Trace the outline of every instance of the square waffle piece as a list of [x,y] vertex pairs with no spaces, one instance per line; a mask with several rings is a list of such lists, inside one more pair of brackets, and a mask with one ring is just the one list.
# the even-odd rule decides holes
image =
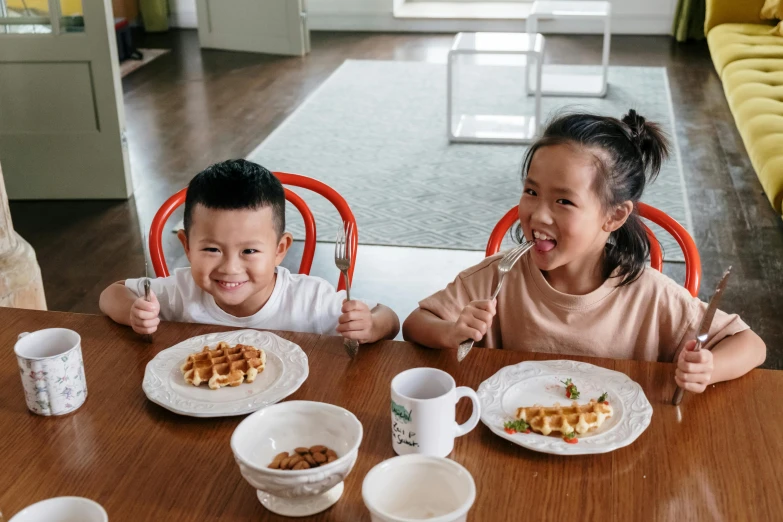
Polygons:
[[570,406],[562,406],[558,403],[550,407],[545,407],[538,405],[527,407],[521,407],[517,409],[516,418],[526,421],[533,431],[548,435],[553,432],[559,432],[564,435],[574,432],[578,434],[583,434],[602,425],[605,419],[612,416],[613,410],[609,404],[604,402],[598,402],[594,399],[587,404],[581,405],[574,401]]
[[227,342],[220,342],[214,350],[205,345],[202,351],[189,355],[186,361],[181,368],[185,381],[195,386],[206,382],[210,389],[218,389],[224,386],[239,386],[243,381],[252,383],[258,374],[264,370],[266,359],[265,352],[252,346],[238,344],[232,347]]

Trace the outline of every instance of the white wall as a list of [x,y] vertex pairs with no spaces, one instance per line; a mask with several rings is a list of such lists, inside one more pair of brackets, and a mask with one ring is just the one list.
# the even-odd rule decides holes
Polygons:
[[[484,22],[455,20],[450,21],[430,20],[407,20],[395,19],[393,15],[393,3],[405,0],[306,0],[310,28],[314,30],[416,31],[437,31],[450,32],[464,30],[519,30],[519,22]],[[616,34],[669,34],[677,0],[611,0],[613,9],[612,32]],[[197,27],[195,0],[169,0],[171,11],[171,25],[175,27]],[[600,26],[584,27],[580,24],[570,24],[562,22],[543,22],[540,26],[542,32],[575,32],[602,31]]]
[[197,28],[196,0],[168,0],[170,11],[170,25],[174,27],[187,28]]
[[[450,20],[451,21],[397,19],[393,18],[393,2],[398,2],[403,0],[308,0],[309,26],[314,30],[440,31],[446,32],[464,30],[519,30],[519,22],[489,22]],[[613,9],[612,32],[616,34],[669,34],[677,0],[611,0]],[[582,33],[590,31],[598,33],[603,30],[599,25],[586,28],[579,24],[571,24],[562,21],[539,24],[542,32],[565,32]]]

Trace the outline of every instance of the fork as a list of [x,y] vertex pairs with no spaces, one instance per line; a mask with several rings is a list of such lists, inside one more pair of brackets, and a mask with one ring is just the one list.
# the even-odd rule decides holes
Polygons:
[[[349,272],[351,265],[351,247],[353,244],[353,227],[352,223],[343,223],[343,227],[338,229],[337,237],[335,247],[335,264],[342,274],[345,280],[346,286],[346,299],[350,302],[350,289],[351,283],[349,277]],[[350,339],[344,339],[344,347],[349,356],[353,358],[357,355],[359,348],[359,341]]]
[[[145,276],[143,280],[144,297],[145,301],[150,302],[152,297],[150,296],[151,290],[151,282],[150,282],[148,265],[146,251],[147,237],[145,232],[143,235],[143,240],[142,249],[145,261]],[[143,334],[142,339],[147,343],[153,343],[153,339],[152,334]]]
[[[498,272],[498,282],[490,300],[492,301],[497,298],[507,273],[511,270],[517,261],[534,246],[535,241],[528,241],[507,252],[499,263],[497,268]],[[460,344],[457,353],[457,359],[460,363],[473,348],[474,343],[474,339],[469,339]]]

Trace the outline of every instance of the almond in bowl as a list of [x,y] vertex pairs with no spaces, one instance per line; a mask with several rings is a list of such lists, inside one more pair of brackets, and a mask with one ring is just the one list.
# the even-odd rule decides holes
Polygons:
[[[259,500],[269,511],[286,516],[307,516],[326,510],[338,501],[343,491],[343,481],[355,464],[363,434],[362,425],[352,413],[335,405],[308,401],[291,401],[268,406],[252,414],[240,423],[231,438],[231,447],[242,475],[250,485],[256,489]],[[311,465],[308,455],[316,465]]]

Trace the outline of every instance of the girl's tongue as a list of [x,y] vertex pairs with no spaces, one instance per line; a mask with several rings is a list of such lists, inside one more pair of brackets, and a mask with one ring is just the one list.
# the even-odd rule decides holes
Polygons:
[[556,245],[556,241],[552,240],[546,240],[536,239],[536,249],[543,252],[547,252],[553,249]]

